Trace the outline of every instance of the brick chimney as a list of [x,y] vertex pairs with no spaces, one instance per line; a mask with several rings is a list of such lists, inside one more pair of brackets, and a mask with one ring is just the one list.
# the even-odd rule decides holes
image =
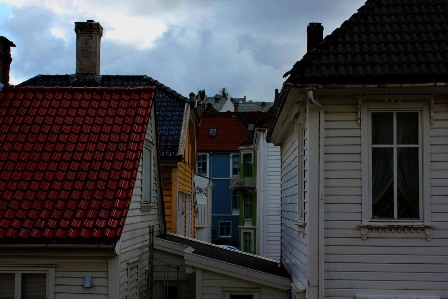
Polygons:
[[100,49],[101,39],[103,32],[103,28],[99,23],[92,20],[87,20],[87,22],[75,22],[76,42],[76,74],[93,74],[100,75]]
[[5,37],[4,36],[0,36],[0,82],[4,85],[9,85],[9,78],[10,66],[12,61],[11,52],[11,47],[15,47],[16,45]]
[[321,23],[309,23],[308,27],[307,28],[307,52],[308,52],[315,48],[323,39],[323,33],[324,29]]

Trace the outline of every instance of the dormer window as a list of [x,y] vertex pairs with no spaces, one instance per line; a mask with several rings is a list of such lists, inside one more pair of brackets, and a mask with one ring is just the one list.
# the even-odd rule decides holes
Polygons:
[[217,128],[210,128],[209,131],[209,137],[216,137],[216,132],[217,134],[216,129]]

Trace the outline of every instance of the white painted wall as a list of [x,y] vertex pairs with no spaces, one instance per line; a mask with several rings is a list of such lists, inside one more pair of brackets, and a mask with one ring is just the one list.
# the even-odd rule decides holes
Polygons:
[[281,234],[281,192],[280,188],[281,174],[280,147],[266,142],[266,130],[262,130],[258,129],[256,135],[255,147],[257,162],[257,230],[257,254],[271,259],[280,260]]
[[121,239],[117,246],[117,250],[119,254],[119,269],[120,291],[120,298],[124,298],[128,294],[130,283],[128,279],[129,268],[138,267],[139,298],[145,298],[146,278],[147,273],[145,269],[150,269],[149,264],[149,230],[152,225],[156,236],[160,233],[160,211],[161,207],[159,206],[161,195],[157,162],[158,158],[157,153],[154,111],[153,109],[150,122],[148,126],[146,137],[147,142],[152,148],[152,174],[153,180],[152,189],[152,202],[148,205],[142,205],[142,158],[140,161],[138,172],[131,203],[126,220]]

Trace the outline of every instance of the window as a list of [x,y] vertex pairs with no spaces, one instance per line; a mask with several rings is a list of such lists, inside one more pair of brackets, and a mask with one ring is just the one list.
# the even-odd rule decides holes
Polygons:
[[142,175],[143,177],[142,179],[143,204],[147,204],[151,202],[152,192],[152,152],[149,146],[145,144],[143,152],[143,171]]
[[247,177],[252,177],[252,153],[246,153],[244,154],[243,155],[243,160],[244,176]]
[[251,196],[250,195],[246,195],[246,196],[244,199],[244,219],[252,219],[253,215],[253,201]]
[[423,103],[405,103],[368,103],[363,109],[363,117],[366,117],[366,124],[363,128],[363,144],[368,158],[363,160],[364,174],[367,170],[368,175],[363,180],[363,198],[364,202],[363,211],[363,221],[410,222],[423,221],[428,211],[425,207],[425,193],[429,189],[425,186],[428,176],[424,167],[429,163],[425,161],[425,144],[429,144],[428,138],[423,132],[429,129],[429,118],[427,110]]
[[12,273],[0,273],[0,298],[8,298],[15,299],[13,298],[30,299],[44,299],[49,298],[48,292],[47,277],[47,273],[40,273],[32,272],[34,273],[22,272],[16,272]]
[[229,221],[220,221],[219,224],[219,229],[220,237],[231,237],[231,222]]
[[420,219],[421,206],[420,208],[421,146],[419,128],[420,112],[371,112],[371,179],[372,191],[371,195],[372,205],[372,218],[395,219]]
[[253,295],[230,295],[230,299],[253,299]]
[[206,154],[199,154],[198,157],[198,163],[197,161],[198,169],[198,175],[206,176],[208,175],[207,166],[207,158],[208,158]]
[[253,242],[252,233],[250,232],[243,232],[243,251],[248,252],[253,252]]
[[235,210],[239,210],[239,200],[240,194],[238,190],[232,190],[232,209]]
[[210,128],[209,131],[209,137],[216,137],[217,132],[216,128]]
[[240,173],[240,155],[238,154],[234,154],[236,155],[232,155],[232,175],[239,175]]

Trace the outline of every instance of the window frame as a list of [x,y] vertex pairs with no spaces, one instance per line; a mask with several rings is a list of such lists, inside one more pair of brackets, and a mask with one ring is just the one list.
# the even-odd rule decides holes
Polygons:
[[[209,170],[209,154],[205,153],[198,153],[197,156],[197,174],[201,176],[208,177],[209,177],[208,168]],[[205,174],[203,173],[199,173],[199,169],[203,170],[202,169],[202,167],[200,168],[199,165],[201,162],[199,157],[201,156],[205,156]]]
[[[241,157],[240,153],[230,154],[230,176],[239,176],[241,173]],[[235,168],[234,167],[234,159],[235,157],[239,157],[239,162],[237,170],[237,174],[233,174],[235,173],[233,172]]]
[[[254,177],[255,174],[256,176],[256,171],[253,170],[254,162],[254,154],[252,150],[247,150],[249,151],[242,151],[241,155],[240,164],[242,167],[244,173],[244,177]],[[250,155],[251,158],[250,161],[246,162],[244,160],[244,156],[247,156],[245,155]],[[248,176],[246,169],[248,166],[246,165],[250,165],[250,170],[251,174],[252,175]],[[241,174],[241,169],[240,171],[240,176]]]
[[[149,142],[145,142],[143,147],[142,164],[142,206],[146,206],[151,204],[152,200],[153,190],[152,191],[153,183],[153,148]],[[146,174],[149,169],[149,175]]]
[[[366,101],[361,103],[361,144],[362,156],[361,154],[362,168],[362,226],[398,226],[430,225],[430,160],[430,115],[427,101],[419,101],[402,99],[398,102],[391,100],[390,102]],[[371,114],[374,112],[420,112],[419,127],[419,145],[421,149],[420,158],[419,162],[421,167],[420,174],[420,207],[420,219],[398,219],[372,218],[372,176],[371,167],[372,159],[371,154],[372,146],[371,142],[372,132]]]
[[[20,284],[21,280],[21,274],[46,274],[46,299],[54,299],[54,295],[55,291],[54,287],[55,283],[55,266],[52,267],[10,267],[2,267],[0,270],[0,274],[14,274],[15,286],[14,290],[15,298],[18,299],[21,297],[21,289],[22,285]],[[20,275],[18,279],[17,275]]]
[[[219,221],[219,237],[231,238],[232,236],[232,221]],[[229,235],[222,235],[221,232],[221,228],[224,223],[228,223],[230,224],[228,230],[229,228]]]

